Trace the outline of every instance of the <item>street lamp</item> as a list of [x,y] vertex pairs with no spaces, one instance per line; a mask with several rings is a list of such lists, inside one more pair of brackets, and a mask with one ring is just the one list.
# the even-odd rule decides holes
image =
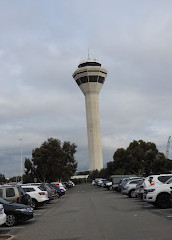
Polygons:
[[18,139],[20,140],[20,149],[21,163],[21,183],[23,183],[22,172],[23,174],[22,161],[22,138]]

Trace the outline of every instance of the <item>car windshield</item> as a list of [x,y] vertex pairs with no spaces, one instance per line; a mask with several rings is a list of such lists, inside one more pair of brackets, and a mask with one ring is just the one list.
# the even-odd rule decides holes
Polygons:
[[168,179],[165,183],[166,184],[171,184],[172,182],[172,178]]

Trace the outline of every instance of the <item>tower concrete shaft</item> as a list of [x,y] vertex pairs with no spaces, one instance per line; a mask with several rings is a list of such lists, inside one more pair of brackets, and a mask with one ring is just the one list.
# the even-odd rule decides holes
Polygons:
[[99,170],[103,168],[102,146],[101,141],[100,121],[99,114],[99,110],[98,95],[105,80],[108,71],[101,67],[101,64],[95,60],[87,60],[79,65],[77,70],[74,72],[73,77],[78,85],[85,96],[86,113],[87,119],[87,133],[88,137],[89,159],[90,159],[89,166],[90,170],[95,170],[95,169]]

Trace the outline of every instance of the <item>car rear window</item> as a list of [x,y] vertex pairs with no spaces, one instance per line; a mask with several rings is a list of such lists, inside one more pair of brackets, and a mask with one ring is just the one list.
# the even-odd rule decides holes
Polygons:
[[136,180],[134,181],[132,181],[128,184],[136,184],[140,181]]
[[172,176],[159,176],[158,179],[160,182],[164,183],[169,179],[172,177]]

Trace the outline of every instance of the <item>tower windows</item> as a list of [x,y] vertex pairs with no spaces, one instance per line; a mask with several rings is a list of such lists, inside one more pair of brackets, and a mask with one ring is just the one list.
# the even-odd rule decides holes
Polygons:
[[81,63],[78,67],[79,68],[87,66],[100,66],[101,68],[101,64],[97,62],[83,62],[85,63]]
[[78,85],[79,87],[82,83],[93,82],[98,82],[103,84],[105,79],[104,77],[98,76],[85,76],[83,77],[82,77],[76,80],[76,82]]
[[97,82],[98,76],[89,76],[89,82]]
[[81,84],[80,79],[77,79],[76,82],[78,85],[79,87]]
[[105,78],[100,76],[99,77],[98,82],[103,84],[105,80]]
[[82,77],[81,76],[80,81],[81,83],[85,83],[88,82],[88,77],[86,76]]

